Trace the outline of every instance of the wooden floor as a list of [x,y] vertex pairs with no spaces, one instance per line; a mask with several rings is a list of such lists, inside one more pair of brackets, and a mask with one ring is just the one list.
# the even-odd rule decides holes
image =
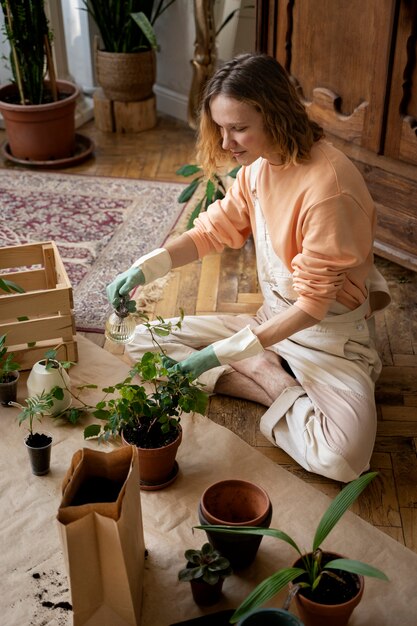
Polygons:
[[[371,467],[380,473],[353,508],[355,512],[393,538],[417,552],[417,321],[415,313],[417,304],[417,274],[377,257],[377,263],[389,282],[393,299],[392,306],[377,319],[380,352],[385,366],[377,384],[378,432]],[[160,117],[156,128],[136,134],[125,135],[105,134],[96,130],[92,121],[78,131],[93,138],[96,144],[95,157],[84,163],[61,171],[96,176],[109,176],[185,182],[174,173],[182,164],[194,162],[194,132],[184,124],[167,117]],[[165,289],[163,297],[154,307],[153,313],[167,317],[177,314],[181,306],[188,315],[217,311],[226,312],[256,311],[259,301],[254,264],[254,250],[250,241],[241,251],[227,251],[220,256],[211,256],[175,271]],[[208,416],[214,421],[229,428],[265,455],[289,471],[332,497],[340,490],[341,484],[304,471],[287,455],[277,448],[272,447],[259,432],[259,420],[265,410],[261,405],[222,396],[213,396],[210,401]],[[104,336],[91,334],[89,338],[102,344]],[[0,132],[0,140],[4,139],[4,133]]]

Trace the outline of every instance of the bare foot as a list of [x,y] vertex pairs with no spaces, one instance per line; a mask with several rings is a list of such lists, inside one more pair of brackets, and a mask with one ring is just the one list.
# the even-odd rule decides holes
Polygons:
[[266,391],[250,378],[236,371],[235,371],[222,375],[217,381],[214,390],[216,393],[251,401],[256,402],[265,406],[269,407],[272,402]]
[[280,357],[276,353],[266,349],[262,354],[233,363],[232,366],[234,370],[254,382],[259,388],[263,389],[270,400],[269,406],[282,392],[285,388],[299,384],[282,366]]

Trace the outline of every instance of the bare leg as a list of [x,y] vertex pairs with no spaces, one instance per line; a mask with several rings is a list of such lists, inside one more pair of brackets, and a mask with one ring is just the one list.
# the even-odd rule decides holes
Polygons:
[[238,372],[234,371],[223,375],[218,379],[214,389],[215,392],[225,395],[252,401],[268,407],[271,405],[271,399],[264,390],[255,382],[253,380]]
[[216,384],[215,391],[223,394],[250,400],[258,402],[266,406],[270,406],[275,399],[280,395],[285,388],[298,385],[297,381],[283,369],[280,358],[277,354],[266,349],[261,355],[240,361],[233,364],[233,369],[236,371],[220,377]]

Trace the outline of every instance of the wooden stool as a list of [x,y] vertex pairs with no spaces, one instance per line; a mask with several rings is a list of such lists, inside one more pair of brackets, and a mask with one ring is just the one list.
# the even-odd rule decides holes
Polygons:
[[93,96],[94,106],[95,124],[98,129],[105,132],[130,133],[138,132],[152,128],[156,125],[157,120],[156,111],[156,99],[154,95],[147,99],[140,101],[135,101],[125,102],[109,100],[104,94],[103,90],[100,88],[95,91]]

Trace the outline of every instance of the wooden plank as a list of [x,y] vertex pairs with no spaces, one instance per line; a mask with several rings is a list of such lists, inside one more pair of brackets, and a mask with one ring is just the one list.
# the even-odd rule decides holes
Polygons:
[[404,454],[392,453],[393,468],[400,507],[406,507],[417,508],[417,458],[415,453]]
[[198,288],[198,292],[196,306],[196,314],[201,314],[202,311],[209,313],[213,313],[217,311],[217,299],[219,284],[219,273],[221,261],[221,256],[217,254],[205,256],[202,262],[200,279]]
[[383,420],[390,421],[402,421],[417,422],[417,407],[413,406],[381,406],[381,415]]
[[401,520],[399,512],[399,505],[393,471],[389,469],[379,469],[379,474],[368,486],[352,506],[351,510],[367,521],[375,525],[401,527]]
[[164,288],[163,297],[155,303],[154,313],[154,317],[159,316],[163,317],[165,319],[176,317],[180,314],[177,304],[181,281],[181,274],[179,270],[174,270]]
[[417,437],[417,422],[395,421],[378,421],[377,430],[377,434],[384,436],[413,437]]

